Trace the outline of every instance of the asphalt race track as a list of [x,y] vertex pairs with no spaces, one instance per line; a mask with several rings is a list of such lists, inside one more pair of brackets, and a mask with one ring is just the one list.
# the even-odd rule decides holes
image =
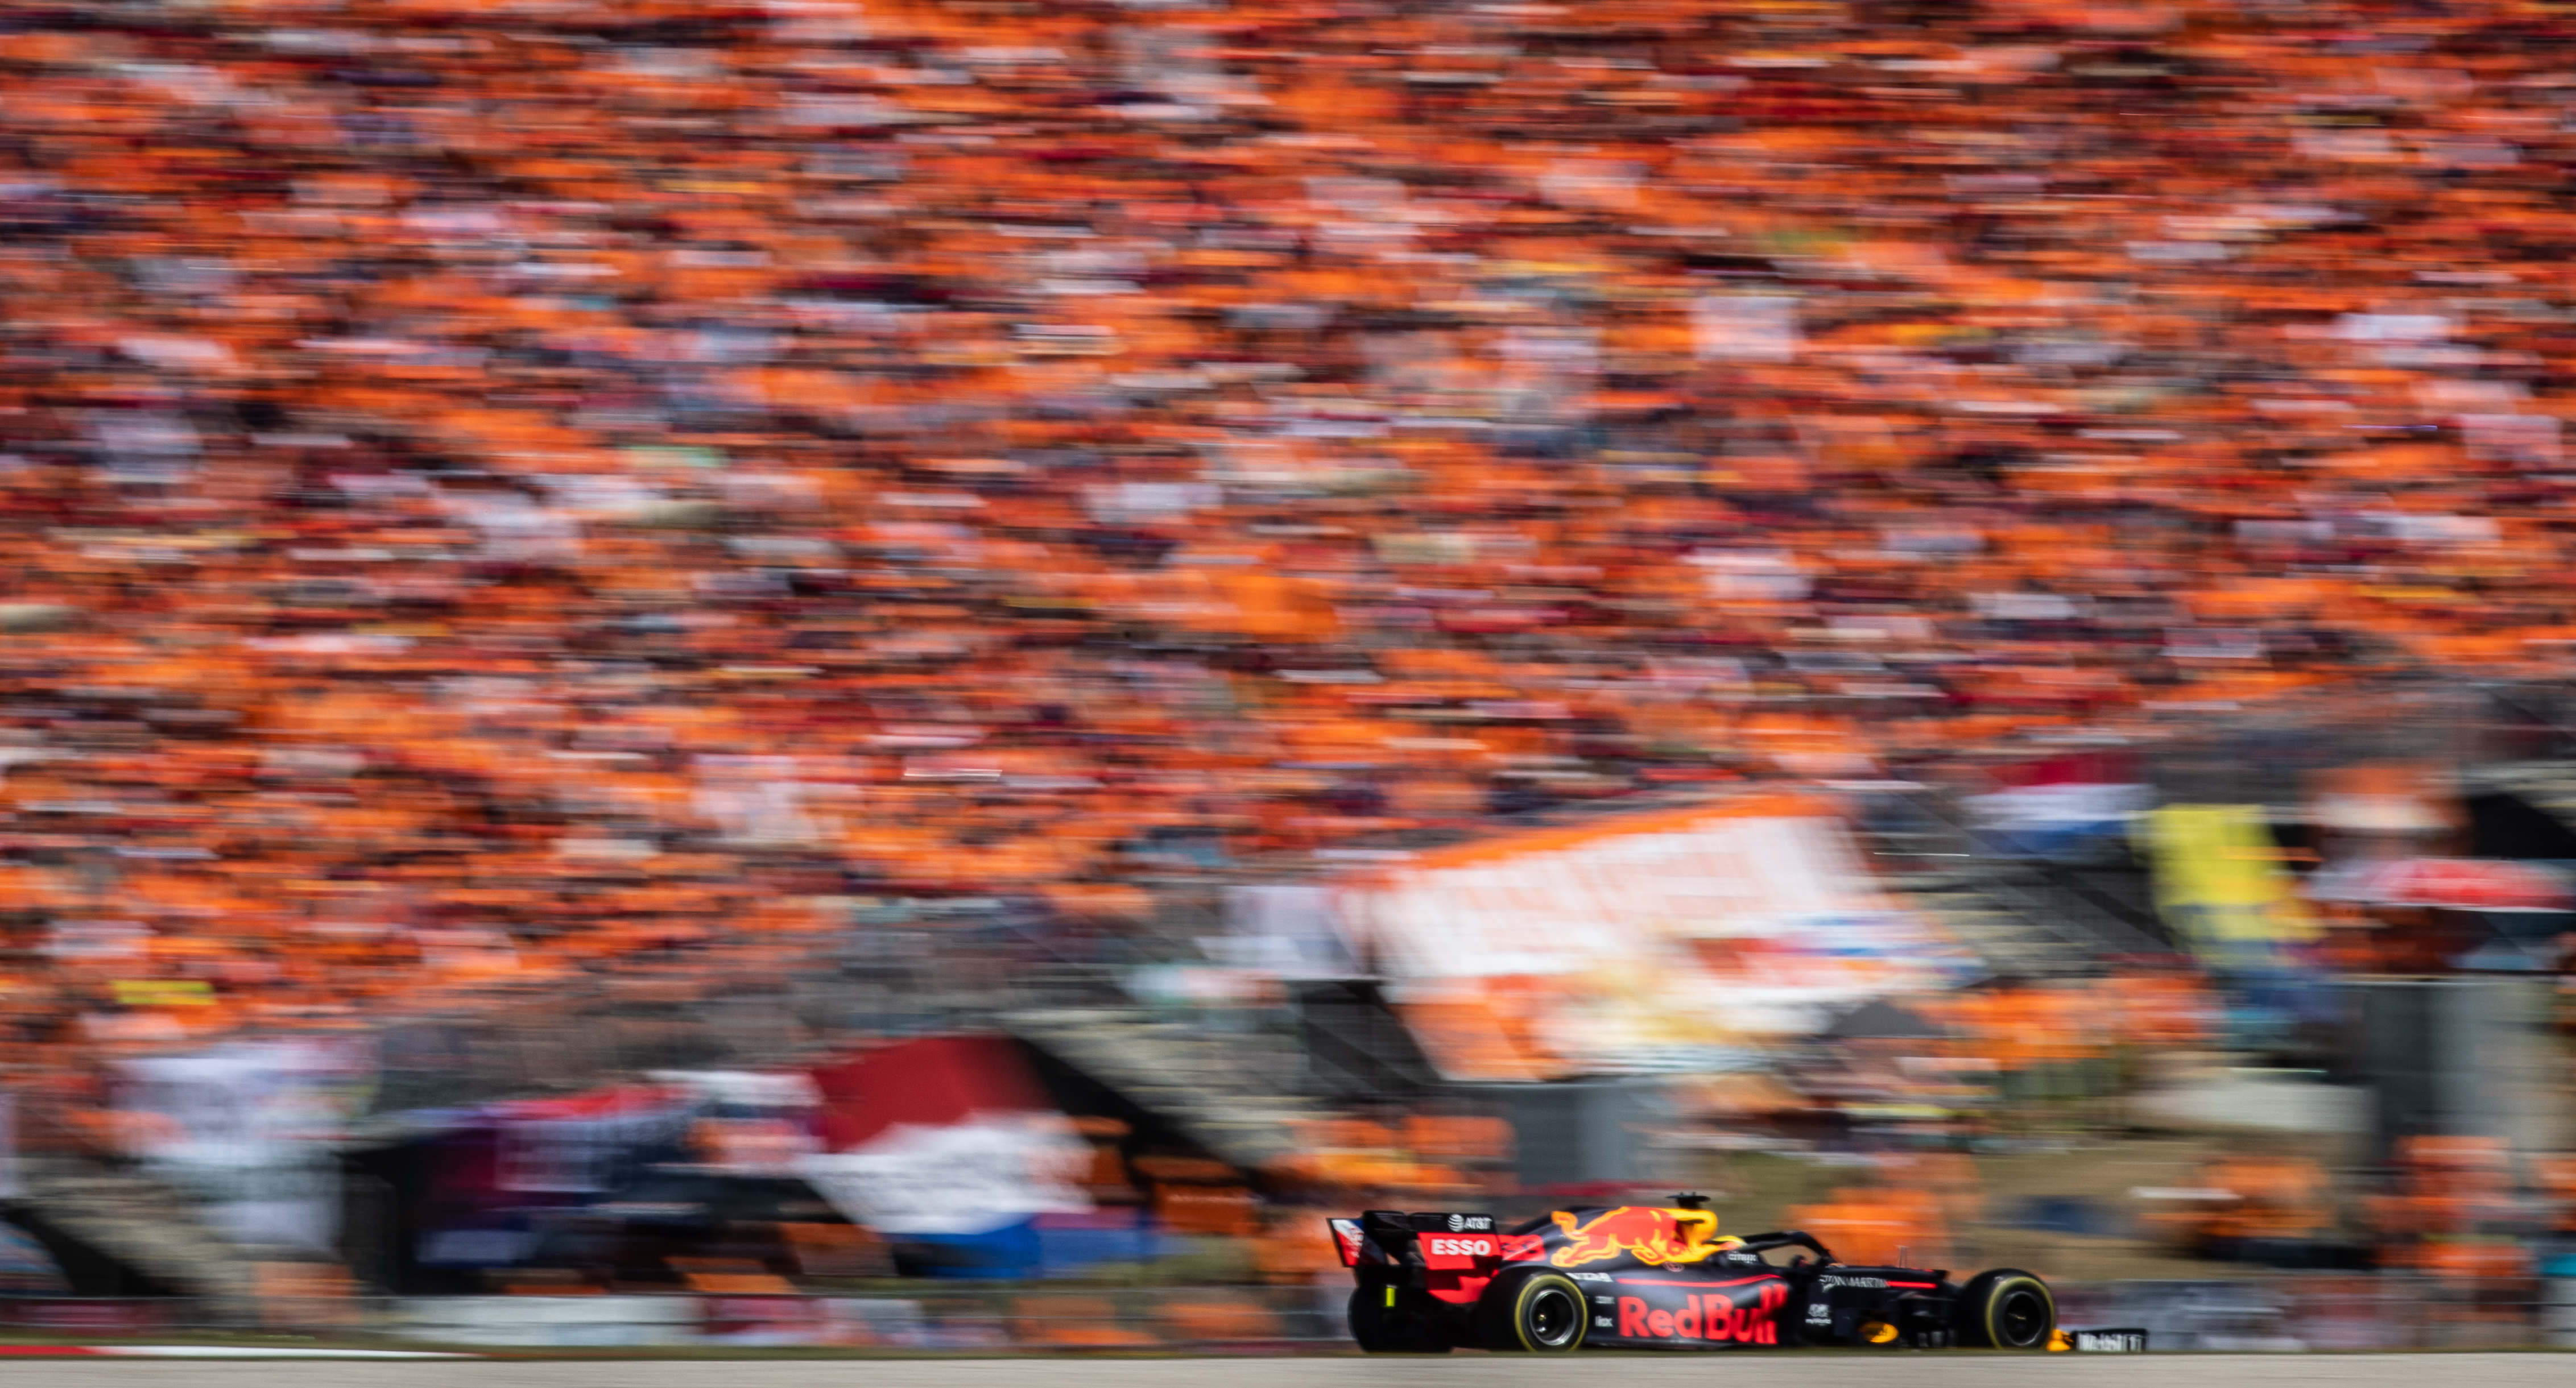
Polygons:
[[1049,1388],[1472,1388],[1583,1384],[1588,1388],[1706,1388],[1719,1375],[1752,1369],[1770,1381],[1793,1381],[1803,1388],[1988,1388],[1993,1385],[2063,1388],[2277,1388],[2416,1388],[2434,1377],[2446,1388],[2539,1388],[2568,1384],[2576,1358],[2562,1354],[2039,1356],[1928,1353],[1885,1355],[1586,1355],[1572,1361],[1479,1355],[1442,1359],[1128,1359],[552,1361],[461,1361],[424,1363],[0,1360],[0,1385],[113,1385],[117,1388],[1005,1388],[1037,1381]]

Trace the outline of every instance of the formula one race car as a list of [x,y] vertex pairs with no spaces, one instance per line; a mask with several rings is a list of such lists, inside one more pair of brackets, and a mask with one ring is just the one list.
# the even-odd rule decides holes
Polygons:
[[[1559,1354],[1586,1347],[1721,1349],[1779,1346],[1987,1347],[2014,1350],[2075,1347],[2056,1327],[2055,1297],[2038,1276],[1999,1268],[1954,1284],[1945,1270],[1843,1265],[1815,1237],[1793,1231],[1721,1238],[1702,1197],[1683,1195],[1670,1207],[1631,1206],[1558,1210],[1505,1231],[1482,1214],[1375,1211],[1329,1223],[1341,1260],[1357,1277],[1348,1312],[1352,1336],[1364,1352],[1445,1353],[1456,1347]],[[2083,1348],[2142,1350],[2144,1332],[2089,1332]],[[1786,1248],[1806,1251],[1777,1266],[1764,1255]]]

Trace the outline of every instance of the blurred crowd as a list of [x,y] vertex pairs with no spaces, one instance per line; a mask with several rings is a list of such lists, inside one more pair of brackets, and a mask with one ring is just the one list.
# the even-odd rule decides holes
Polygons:
[[0,9],[0,625],[1,875],[17,954],[0,1007],[31,1060],[251,1026],[333,1025],[489,988],[774,957],[868,891],[979,892],[1040,900],[1079,938],[1141,909],[1131,881],[1693,780],[1879,772],[2007,735],[2413,666],[2507,669],[2550,660],[2569,637],[2557,405],[2567,358],[2567,28],[2542,7],[2265,3],[1496,3],[1418,10],[1360,0],[1247,0],[1231,5],[775,0],[757,5],[224,1]]

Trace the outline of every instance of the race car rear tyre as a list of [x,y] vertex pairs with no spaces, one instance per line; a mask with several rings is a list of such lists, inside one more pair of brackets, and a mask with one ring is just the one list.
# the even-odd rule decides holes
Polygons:
[[1374,1354],[1399,1353],[1447,1354],[1452,1348],[1449,1338],[1439,1327],[1406,1309],[1388,1304],[1388,1288],[1356,1287],[1347,1305],[1347,1320],[1354,1341],[1363,1352]]
[[1542,1271],[1510,1279],[1497,1279],[1480,1300],[1477,1311],[1478,1340],[1487,1349],[1494,1352],[1569,1353],[1582,1346],[1590,1317],[1588,1301],[1581,1287],[1561,1273]]
[[2017,1269],[1996,1269],[1979,1274],[1968,1283],[1955,1304],[1952,1322],[1961,1345],[2012,1350],[2040,1350],[2046,1347],[2057,1322],[2053,1295],[2038,1277]]

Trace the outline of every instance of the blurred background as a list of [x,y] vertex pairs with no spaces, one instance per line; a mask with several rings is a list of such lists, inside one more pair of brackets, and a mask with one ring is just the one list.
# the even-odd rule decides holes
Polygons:
[[2151,1326],[2161,1348],[2493,1346],[2576,1342],[2576,1176],[2565,976],[2576,918],[2576,485],[2560,422],[2576,399],[2576,32],[2551,5],[2300,0],[1643,0],[1405,5],[1378,0],[96,0],[0,5],[0,1178],[0,1328],[64,1335],[203,1327],[495,1344],[1328,1345],[1346,1286],[1320,1220],[1368,1206],[1526,1213],[1703,1189],[1733,1232],[1803,1226],[1851,1257],[2031,1269],[2064,1286],[2071,1323]]

